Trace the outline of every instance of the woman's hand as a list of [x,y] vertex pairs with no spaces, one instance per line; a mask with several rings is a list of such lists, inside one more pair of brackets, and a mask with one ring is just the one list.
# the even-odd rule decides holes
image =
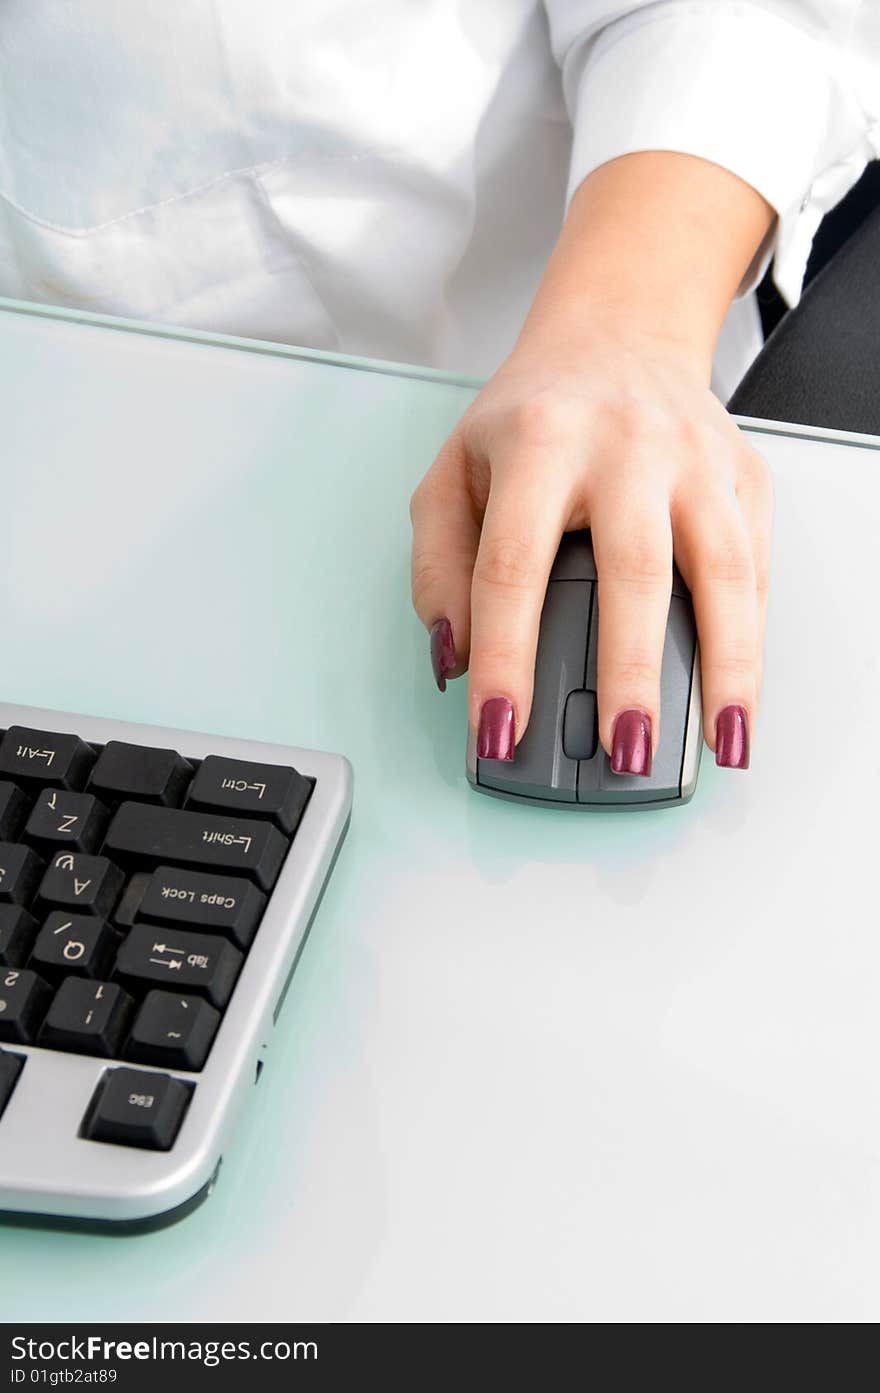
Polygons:
[[[674,557],[692,593],[701,647],[704,732],[719,764],[745,769],[759,696],[773,500],[767,469],[708,388],[711,351],[725,308],[773,216],[756,193],[727,172],[684,155],[626,156],[601,169],[583,184],[517,346],[459,422],[413,497],[413,605],[430,632],[438,685],[469,668],[469,714],[481,757],[510,759],[529,719],[539,623],[548,577],[563,530],[591,527],[597,566],[601,623],[598,662],[599,735],[617,773],[647,774],[661,733],[660,674]],[[714,278],[703,263],[666,304],[663,291],[686,248],[664,249],[663,221],[680,216],[682,190],[669,190],[670,162],[691,192],[696,179],[703,208],[707,189],[733,199],[742,217],[736,257],[722,235],[700,249],[705,261],[727,247]],[[617,235],[608,249],[608,222],[627,215],[626,195],[636,196],[639,216],[660,162],[657,267],[639,265],[634,288],[626,283],[627,253]],[[606,276],[597,282],[593,260],[604,239]]]

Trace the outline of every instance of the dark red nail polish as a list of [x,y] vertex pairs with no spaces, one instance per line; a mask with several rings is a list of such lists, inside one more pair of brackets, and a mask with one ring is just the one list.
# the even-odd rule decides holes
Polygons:
[[477,754],[479,758],[510,761],[514,758],[515,735],[515,725],[514,710],[510,701],[502,696],[488,699],[483,705],[480,714],[477,742]]
[[650,717],[641,709],[628,709],[619,714],[616,720],[613,733],[611,763],[612,771],[619,774],[650,776],[652,764],[652,738]]
[[448,619],[443,617],[434,624],[430,632],[430,655],[435,679],[438,689],[443,693],[446,689],[446,675],[454,669],[456,661],[454,644],[451,625]]
[[729,705],[720,712],[716,724],[716,765],[723,767],[745,769],[749,768],[750,754],[750,746],[748,720],[745,709],[739,705]]

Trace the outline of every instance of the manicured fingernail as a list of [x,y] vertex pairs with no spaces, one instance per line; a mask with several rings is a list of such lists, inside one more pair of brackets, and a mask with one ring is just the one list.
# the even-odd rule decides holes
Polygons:
[[456,665],[455,651],[451,625],[448,619],[443,617],[434,624],[430,632],[430,652],[434,676],[438,689],[443,693],[446,689],[446,676]]
[[739,705],[729,705],[720,712],[716,724],[716,765],[723,767],[745,769],[749,768],[750,754],[750,746],[748,720],[745,709]]
[[510,761],[514,758],[515,735],[515,725],[514,710],[510,701],[502,696],[487,700],[483,705],[480,714],[477,742],[477,754],[479,758]]
[[615,723],[612,742],[611,771],[620,774],[647,776],[651,774],[652,760],[652,738],[650,717],[641,709],[629,709],[621,712]]

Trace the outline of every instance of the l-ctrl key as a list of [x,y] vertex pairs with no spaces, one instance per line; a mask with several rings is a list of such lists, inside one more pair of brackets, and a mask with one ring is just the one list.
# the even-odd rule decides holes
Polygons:
[[270,819],[288,836],[296,830],[311,793],[312,782],[292,767],[255,763],[211,755],[204,759],[191,785],[186,802],[187,808],[204,811],[237,813],[257,818]]

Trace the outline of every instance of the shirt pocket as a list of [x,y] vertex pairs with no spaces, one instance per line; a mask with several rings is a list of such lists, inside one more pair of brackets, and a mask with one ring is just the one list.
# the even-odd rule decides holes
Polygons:
[[335,351],[339,337],[329,314],[309,276],[292,229],[281,225],[253,169],[227,173],[192,191],[86,229],[62,228],[40,219],[0,196],[0,292],[6,296]]

